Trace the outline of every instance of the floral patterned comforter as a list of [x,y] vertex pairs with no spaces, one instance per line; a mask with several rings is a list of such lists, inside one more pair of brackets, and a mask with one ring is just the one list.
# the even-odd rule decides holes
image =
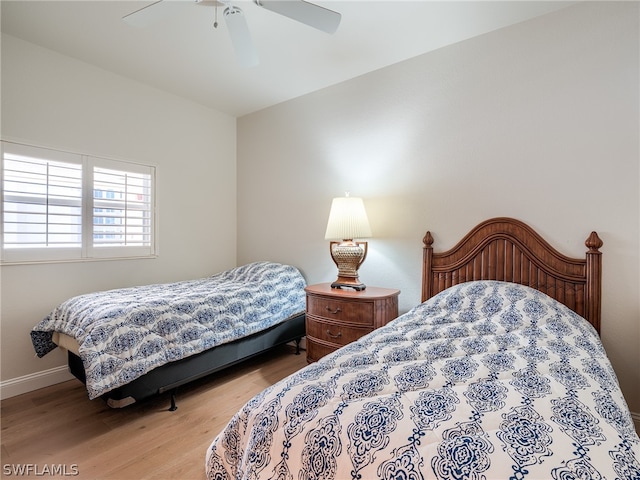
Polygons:
[[551,298],[531,288],[503,282],[481,281],[451,287],[385,326],[279,382],[248,402],[211,444],[206,453],[206,473],[209,479],[398,479],[640,479],[640,442],[617,380],[597,333],[587,321]]
[[253,334],[305,311],[305,280],[295,267],[271,262],[255,262],[202,279],[113,290],[77,296],[62,303],[30,331],[32,342],[38,356],[42,357],[57,346],[51,341],[55,331],[74,337],[79,342],[79,352],[85,369],[87,389],[91,399],[128,383],[160,365],[187,357],[222,344]]

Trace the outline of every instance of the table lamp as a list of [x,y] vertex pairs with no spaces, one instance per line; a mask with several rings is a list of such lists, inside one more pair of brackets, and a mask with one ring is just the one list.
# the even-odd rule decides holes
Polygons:
[[371,230],[362,198],[348,196],[348,194],[344,197],[333,198],[325,236],[325,240],[330,240],[330,250],[331,256],[338,269],[338,278],[331,284],[332,288],[349,287],[359,291],[367,287],[358,279],[358,269],[366,258],[368,247],[367,242],[353,241],[357,238],[367,238],[372,236]]

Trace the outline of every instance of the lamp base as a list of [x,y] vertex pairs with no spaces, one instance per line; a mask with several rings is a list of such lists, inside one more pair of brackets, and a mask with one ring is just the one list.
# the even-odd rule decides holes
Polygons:
[[366,285],[358,281],[358,278],[349,278],[339,277],[331,284],[331,288],[341,288],[346,287],[355,289],[357,291],[361,291],[366,289]]
[[338,278],[331,285],[332,288],[340,288],[345,287],[352,288],[358,291],[364,290],[366,286],[358,280],[358,269],[366,257],[368,246],[367,242],[355,242],[350,239],[342,242],[330,242],[330,250],[332,258],[338,269]]

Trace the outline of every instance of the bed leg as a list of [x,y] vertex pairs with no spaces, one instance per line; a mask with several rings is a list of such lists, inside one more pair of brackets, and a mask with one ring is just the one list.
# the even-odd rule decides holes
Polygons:
[[171,392],[171,405],[169,409],[169,411],[173,411],[177,410],[176,399],[176,393],[177,389],[172,389]]
[[300,355],[300,350],[301,338],[299,338],[295,340],[296,345],[296,349],[295,353],[296,355]]

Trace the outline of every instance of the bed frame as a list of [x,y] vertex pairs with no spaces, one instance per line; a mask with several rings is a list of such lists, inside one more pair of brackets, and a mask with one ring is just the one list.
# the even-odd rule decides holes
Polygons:
[[[111,408],[121,408],[147,398],[167,392],[171,392],[171,402],[170,411],[176,410],[176,390],[181,386],[241,362],[277,346],[296,341],[296,354],[300,354],[300,341],[305,335],[305,314],[304,312],[265,330],[235,341],[220,345],[211,349],[183,359],[160,366],[127,384],[106,393],[102,397]],[[68,362],[70,373],[86,384],[85,370],[81,358],[68,350]]]
[[428,230],[423,240],[424,245],[422,291],[422,302],[451,286],[468,281],[479,280],[501,280],[525,285],[539,290],[566,305],[591,323],[599,334],[601,315],[601,248],[603,243],[594,230],[585,241],[587,249],[585,258],[580,259],[567,257],[556,250],[529,226],[516,219],[501,217],[487,220],[476,226],[451,249],[441,253],[433,253],[434,239]]

